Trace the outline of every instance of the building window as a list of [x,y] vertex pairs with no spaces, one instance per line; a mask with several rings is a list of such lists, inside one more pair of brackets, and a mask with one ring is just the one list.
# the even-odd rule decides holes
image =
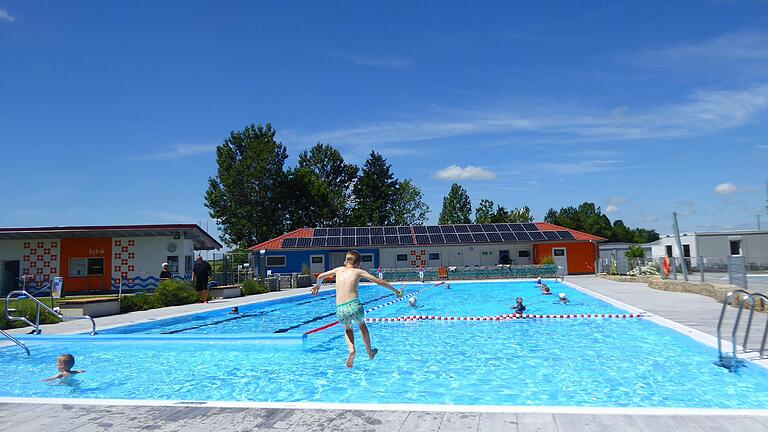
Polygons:
[[428,259],[432,261],[436,261],[440,260],[440,254],[438,253],[429,253]]
[[361,262],[368,263],[374,262],[373,261],[373,254],[362,254],[361,257]]
[[322,256],[312,256],[311,259],[311,263],[314,264],[323,264],[324,262],[324,257]]
[[521,258],[530,258],[530,251],[526,250],[521,250],[519,251],[518,252],[518,257]]
[[565,249],[554,249],[553,251],[553,255],[556,256],[565,256]]
[[74,258],[69,260],[69,276],[72,277],[97,276],[104,274],[104,258]]
[[408,261],[408,255],[406,254],[397,254],[396,259],[396,260],[400,262],[401,261]]
[[741,244],[741,240],[730,240],[730,251],[732,256],[735,256],[742,255]]
[[672,245],[666,245],[665,250],[666,248],[666,255],[667,257],[671,257],[673,256],[673,252]]
[[690,245],[686,244],[683,245],[684,256],[685,258],[689,258],[691,257],[690,250]]
[[170,273],[178,273],[179,271],[179,257],[177,256],[167,256],[167,261]]
[[266,259],[266,266],[271,267],[285,267],[286,265],[286,256],[267,256]]

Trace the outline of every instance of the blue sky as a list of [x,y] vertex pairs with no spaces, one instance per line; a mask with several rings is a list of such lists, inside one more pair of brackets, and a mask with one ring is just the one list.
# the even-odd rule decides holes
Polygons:
[[39,2],[0,0],[0,144],[5,198],[0,209],[0,226],[199,222],[215,230],[202,201],[208,178],[216,173],[214,148],[231,131],[252,123],[271,122],[289,151],[291,166],[300,151],[318,141],[334,145],[351,161],[361,165],[372,148],[386,156],[398,178],[412,178],[422,189],[436,221],[444,195],[455,180],[469,191],[475,205],[484,197],[511,208],[528,204],[539,221],[548,209],[592,201],[627,224],[670,232],[671,212],[678,211],[682,229],[754,228],[761,208],[764,226],[768,226],[765,208],[768,153],[768,3],[763,1],[617,2],[482,2],[234,2]]

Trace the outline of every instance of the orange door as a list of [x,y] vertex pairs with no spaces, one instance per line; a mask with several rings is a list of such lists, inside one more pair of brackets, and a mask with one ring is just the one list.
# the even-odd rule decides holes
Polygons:
[[61,274],[64,278],[64,293],[92,291],[102,291],[111,289],[111,282],[110,277],[112,245],[111,238],[66,238],[61,240]]

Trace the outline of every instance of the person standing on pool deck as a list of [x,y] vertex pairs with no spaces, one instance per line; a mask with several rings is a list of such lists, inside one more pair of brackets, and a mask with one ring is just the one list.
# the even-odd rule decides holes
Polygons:
[[206,303],[208,302],[208,284],[212,270],[210,264],[203,260],[202,256],[198,255],[192,271],[192,281],[195,288],[199,295],[201,302]]
[[311,295],[317,295],[321,284],[325,278],[335,275],[336,293],[336,312],[338,320],[345,327],[345,339],[349,349],[349,353],[346,363],[347,368],[353,367],[355,355],[354,333],[351,322],[356,322],[359,327],[368,356],[372,360],[379,350],[371,347],[369,332],[363,319],[364,315],[364,309],[358,297],[359,280],[364,278],[394,292],[398,298],[403,297],[403,291],[395,289],[392,285],[381,279],[374,277],[364,270],[360,269],[361,257],[357,251],[351,250],[346,254],[344,266],[327,271],[318,275],[315,286],[311,288]]

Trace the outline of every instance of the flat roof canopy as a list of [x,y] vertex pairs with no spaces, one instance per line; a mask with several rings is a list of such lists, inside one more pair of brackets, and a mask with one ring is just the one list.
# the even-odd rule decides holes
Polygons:
[[91,238],[108,237],[157,237],[172,236],[177,233],[185,235],[184,237],[193,241],[195,250],[210,250],[223,248],[221,244],[196,224],[162,224],[158,225],[132,225],[110,226],[71,226],[49,227],[11,228],[0,228],[0,240],[31,239]]

